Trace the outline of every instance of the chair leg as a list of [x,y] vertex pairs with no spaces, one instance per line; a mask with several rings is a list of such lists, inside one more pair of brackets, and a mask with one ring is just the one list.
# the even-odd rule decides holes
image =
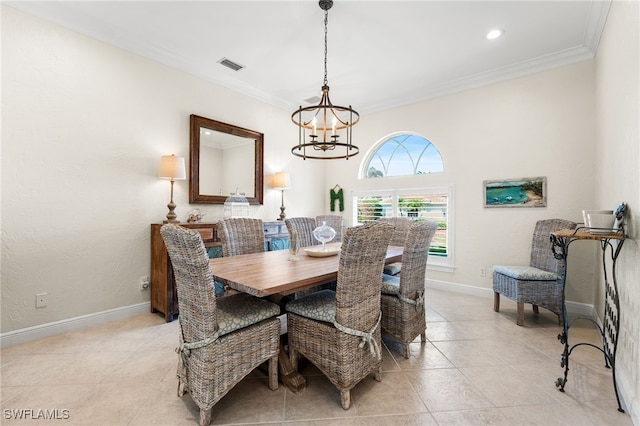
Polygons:
[[499,293],[494,291],[494,306],[493,308],[495,312],[499,312],[500,306],[500,295]]
[[350,390],[345,390],[347,391],[341,391],[341,402],[342,408],[347,411],[350,407],[351,402],[350,395]]
[[202,426],[209,426],[211,422],[211,420],[212,408],[211,408],[207,410],[202,409],[200,410],[200,414],[199,425]]
[[403,351],[403,355],[405,359],[409,359],[410,355],[410,349],[409,351],[410,346],[409,343],[403,343],[402,346]]
[[532,307],[533,305],[533,312],[537,314],[539,314],[539,309],[538,305],[533,304]]
[[380,365],[377,370],[376,370],[374,374],[374,378],[376,381],[381,382],[382,380],[382,366]]
[[184,383],[179,379],[178,380],[178,386],[177,393],[178,397],[182,397],[186,392],[186,387]]
[[558,320],[558,325],[562,325],[562,316],[559,314],[557,314]]
[[269,373],[269,386],[272,391],[278,389],[278,359],[279,355],[276,355],[270,359],[269,362],[268,375]]
[[516,322],[518,326],[522,326],[524,321],[524,303],[517,303],[517,322]]
[[424,331],[420,334],[422,344],[423,343],[425,343],[427,341],[426,336],[426,330]]

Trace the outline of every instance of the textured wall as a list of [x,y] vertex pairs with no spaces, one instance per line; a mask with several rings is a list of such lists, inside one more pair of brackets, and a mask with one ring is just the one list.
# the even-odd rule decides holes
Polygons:
[[[285,194],[288,214],[310,215],[323,210],[322,181],[295,178],[324,173],[321,164],[296,161],[287,152],[298,133],[290,122],[290,113],[30,16],[2,4],[2,266],[2,332],[9,331],[149,301],[149,293],[138,290],[138,277],[149,275],[149,225],[165,219],[169,197],[169,181],[157,179],[157,169],[161,155],[175,154],[189,158],[189,114],[196,114],[265,133],[265,174],[287,169],[292,175],[295,186]],[[188,205],[188,181],[176,181],[174,198],[179,219],[184,221],[189,210],[200,206],[208,222],[218,220],[224,212],[222,206]],[[264,206],[251,208],[254,216],[273,221],[279,213],[280,192],[266,186]],[[48,307],[35,309],[35,294],[49,293]]]
[[[627,381],[624,385],[633,392],[633,401],[625,401],[628,407],[632,405],[632,417],[635,424],[640,424],[640,250],[638,242],[640,238],[640,44],[639,24],[640,8],[637,1],[614,1],[611,7],[596,59],[597,91],[597,117],[598,127],[596,149],[596,200],[601,205],[615,205],[623,201],[628,203],[629,210],[627,231],[629,238],[624,244],[618,259],[617,273],[620,299],[621,323],[618,351],[617,367],[623,371]],[[597,296],[597,310],[603,313],[604,287],[602,273],[598,271],[599,282]]]
[[[495,264],[528,264],[533,227],[538,219],[557,217],[581,222],[581,210],[593,206],[593,171],[595,131],[594,108],[594,69],[593,60],[582,63],[409,106],[364,117],[358,133],[358,141],[363,152],[367,152],[375,143],[389,134],[400,131],[415,132],[427,138],[440,150],[445,166],[445,173],[377,180],[356,180],[358,167],[366,155],[337,169],[327,185],[338,183],[348,191],[369,189],[374,185],[386,185],[397,188],[453,185],[455,189],[455,273],[429,271],[429,278],[442,281],[491,288],[491,267]],[[483,180],[547,176],[548,207],[538,208],[483,208]],[[593,303],[593,281],[592,258],[583,256],[595,254],[593,247],[572,247],[567,292],[568,300],[589,304]],[[486,267],[487,277],[480,277],[480,267]],[[345,201],[347,213],[352,208],[350,199]]]

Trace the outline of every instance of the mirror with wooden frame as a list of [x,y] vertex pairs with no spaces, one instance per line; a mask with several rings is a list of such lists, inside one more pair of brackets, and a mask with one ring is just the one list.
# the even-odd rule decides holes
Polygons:
[[189,187],[189,202],[196,204],[223,204],[229,195],[238,192],[245,195],[250,204],[257,205],[263,203],[263,153],[264,137],[262,133],[195,115],[190,115],[190,164]]

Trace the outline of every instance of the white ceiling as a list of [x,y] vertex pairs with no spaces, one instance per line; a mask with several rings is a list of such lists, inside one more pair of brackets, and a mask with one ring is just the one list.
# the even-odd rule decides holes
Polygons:
[[[415,1],[335,0],[329,12],[328,39],[328,78],[333,104],[351,105],[361,113],[373,112],[593,58],[611,1]],[[309,105],[303,100],[320,95],[324,74],[324,12],[315,0],[263,1],[236,1],[23,1],[3,1],[8,5],[97,39],[292,111],[300,105]],[[241,71],[235,72],[217,63],[224,57],[245,66]],[[502,38],[492,41],[485,39],[486,31],[497,27],[506,31]]]

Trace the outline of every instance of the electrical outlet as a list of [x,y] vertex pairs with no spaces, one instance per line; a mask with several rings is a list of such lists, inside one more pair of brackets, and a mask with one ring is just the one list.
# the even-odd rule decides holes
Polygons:
[[482,277],[486,277],[486,269],[485,267],[481,267],[480,270],[480,276]]
[[150,285],[149,278],[148,276],[141,276],[139,280],[139,288],[141,291],[148,290]]
[[47,306],[48,302],[48,293],[39,293],[41,294],[36,294],[36,308],[42,308]]

